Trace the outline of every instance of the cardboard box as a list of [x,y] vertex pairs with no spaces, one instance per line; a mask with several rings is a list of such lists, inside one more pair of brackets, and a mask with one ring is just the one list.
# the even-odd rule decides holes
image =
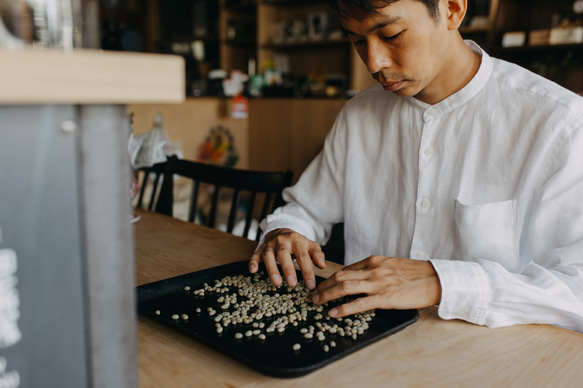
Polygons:
[[540,46],[549,45],[550,43],[550,38],[551,30],[549,29],[543,29],[539,30],[536,30],[530,31],[529,36],[529,45],[532,46]]
[[504,33],[502,40],[502,47],[517,47],[524,46],[526,39],[526,33],[522,31],[517,31],[519,32],[508,32]]
[[551,29],[550,36],[550,44],[554,45],[563,44],[576,44],[583,43],[583,26],[577,26],[575,27],[567,27],[555,28]]

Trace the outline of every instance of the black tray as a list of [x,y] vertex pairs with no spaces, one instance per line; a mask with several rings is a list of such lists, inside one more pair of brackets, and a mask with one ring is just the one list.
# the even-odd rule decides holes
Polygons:
[[[287,326],[285,333],[266,333],[267,339],[263,342],[255,336],[235,340],[234,333],[239,332],[244,333],[251,325],[240,324],[225,328],[221,334],[217,334],[214,319],[208,315],[207,308],[212,307],[218,311],[217,294],[207,293],[202,297],[193,295],[193,290],[202,288],[204,283],[213,285],[214,281],[230,275],[248,275],[248,261],[243,261],[225,265],[175,277],[137,287],[137,300],[139,312],[211,347],[267,375],[278,377],[295,377],[307,374],[378,340],[396,332],[415,322],[419,316],[417,310],[376,310],[376,315],[369,323],[369,329],[355,340],[335,334],[326,333],[326,342],[321,342],[314,338],[310,340],[306,339],[299,329],[315,323],[309,321],[295,327]],[[188,320],[172,320],[172,314],[188,314]],[[337,345],[325,352],[323,346],[333,340]],[[301,344],[301,349],[295,352],[292,348],[295,343]],[[201,309],[201,314],[194,311],[197,307]],[[325,279],[317,277],[317,283]],[[285,286],[279,292],[287,292]],[[185,291],[185,286],[190,287],[190,291]],[[269,322],[269,318],[264,318],[265,323]],[[298,272],[299,279],[302,273]],[[158,309],[160,314],[155,314]]]

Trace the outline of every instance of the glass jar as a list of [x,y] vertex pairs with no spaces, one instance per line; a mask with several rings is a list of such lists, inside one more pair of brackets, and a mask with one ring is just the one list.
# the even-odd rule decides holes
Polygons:
[[54,48],[66,50],[83,47],[88,48],[99,48],[95,42],[99,42],[98,15],[99,6],[97,0],[0,0],[0,48],[19,48],[23,47],[44,48]]

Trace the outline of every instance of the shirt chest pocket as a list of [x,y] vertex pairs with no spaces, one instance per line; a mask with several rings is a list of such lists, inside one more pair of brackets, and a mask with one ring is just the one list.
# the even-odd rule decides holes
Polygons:
[[455,220],[457,232],[454,245],[454,255],[463,260],[470,260],[483,259],[500,263],[511,272],[516,272],[519,267],[518,240],[516,224],[516,202],[511,200],[473,205],[466,205],[456,199]]

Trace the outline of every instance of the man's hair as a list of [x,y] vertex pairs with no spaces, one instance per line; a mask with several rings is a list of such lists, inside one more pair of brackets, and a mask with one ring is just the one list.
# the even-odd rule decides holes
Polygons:
[[[359,14],[366,14],[377,13],[379,9],[383,8],[388,5],[400,1],[398,0],[328,0],[330,7],[337,12],[340,17],[357,18]],[[414,0],[424,3],[428,10],[430,16],[434,19],[438,19],[439,15],[439,0]]]

